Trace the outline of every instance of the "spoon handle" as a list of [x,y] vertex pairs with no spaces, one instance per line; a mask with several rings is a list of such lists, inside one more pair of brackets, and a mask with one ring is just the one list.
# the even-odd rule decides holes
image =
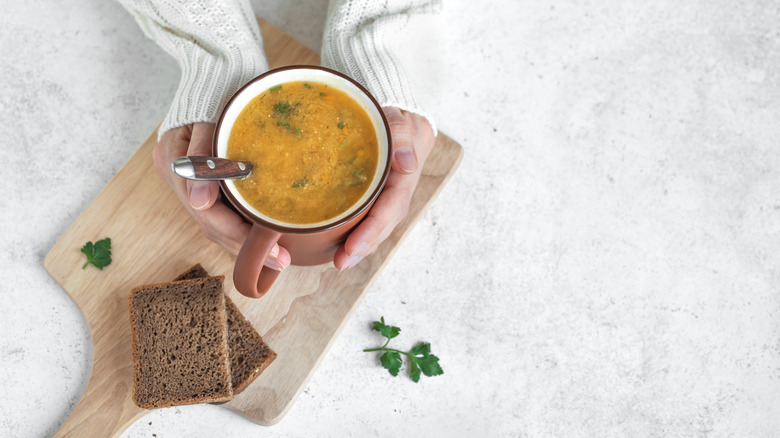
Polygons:
[[184,178],[194,180],[218,180],[243,178],[252,173],[252,166],[250,162],[246,161],[235,161],[221,158],[206,156],[184,156],[176,159],[172,162],[171,166],[174,173]]

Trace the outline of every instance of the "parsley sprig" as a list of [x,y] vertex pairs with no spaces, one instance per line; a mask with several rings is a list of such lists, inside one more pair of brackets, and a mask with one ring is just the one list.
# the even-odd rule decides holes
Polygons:
[[90,263],[101,270],[111,263],[111,241],[109,237],[94,243],[88,242],[81,248],[81,252],[85,254],[87,258],[87,262],[83,265],[82,269],[85,269]]
[[439,358],[431,353],[431,348],[429,343],[422,342],[413,347],[410,351],[406,352],[400,350],[388,348],[387,347],[391,339],[399,335],[401,330],[399,327],[391,326],[386,324],[382,316],[379,321],[374,321],[372,326],[373,330],[380,332],[387,340],[382,347],[362,350],[366,352],[382,351],[383,353],[379,358],[382,365],[392,376],[397,376],[402,365],[402,354],[407,356],[409,376],[414,382],[418,382],[420,377],[421,373],[429,377],[443,374],[443,371],[439,364]]

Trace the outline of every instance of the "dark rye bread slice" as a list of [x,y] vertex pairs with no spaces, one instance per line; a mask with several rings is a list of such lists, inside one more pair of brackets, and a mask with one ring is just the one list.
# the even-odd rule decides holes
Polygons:
[[225,308],[225,297],[222,291],[223,276],[194,279],[169,283],[140,286],[132,290],[129,296],[130,316],[134,370],[133,401],[141,408],[155,408],[176,405],[227,401],[233,398],[227,339],[227,318]]
[[[260,335],[243,315],[230,298],[225,296],[228,328],[228,344],[230,352],[230,360],[232,376],[232,383],[234,395],[240,393],[254,381],[276,357],[276,353],[267,346]],[[174,281],[208,276],[207,271],[199,264],[197,264],[178,276]]]

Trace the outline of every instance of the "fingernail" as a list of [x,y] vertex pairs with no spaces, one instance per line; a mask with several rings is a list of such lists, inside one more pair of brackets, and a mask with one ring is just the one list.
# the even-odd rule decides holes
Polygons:
[[194,182],[191,187],[189,198],[190,203],[193,209],[198,210],[203,209],[209,202],[209,191],[210,191],[208,183],[204,182]]
[[413,172],[417,170],[417,160],[412,149],[408,148],[399,148],[395,153],[395,155],[398,165],[404,170],[408,172]]
[[278,271],[283,271],[285,270],[285,266],[274,257],[272,256],[268,256],[270,257],[267,257],[264,263],[265,266]]
[[363,259],[363,257],[357,256],[350,256],[346,261],[342,267],[341,270],[346,270],[354,266]]

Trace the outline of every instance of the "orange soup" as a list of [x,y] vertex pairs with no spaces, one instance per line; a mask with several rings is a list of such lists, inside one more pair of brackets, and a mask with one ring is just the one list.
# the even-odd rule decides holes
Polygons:
[[260,212],[279,221],[297,224],[317,223],[333,218],[346,211],[360,199],[370,185],[378,163],[379,148],[373,124],[363,108],[345,93],[323,83],[298,81],[286,83],[272,87],[253,99],[241,112],[230,132],[227,149],[227,159],[250,161],[255,169],[249,177],[234,182],[242,197]]

